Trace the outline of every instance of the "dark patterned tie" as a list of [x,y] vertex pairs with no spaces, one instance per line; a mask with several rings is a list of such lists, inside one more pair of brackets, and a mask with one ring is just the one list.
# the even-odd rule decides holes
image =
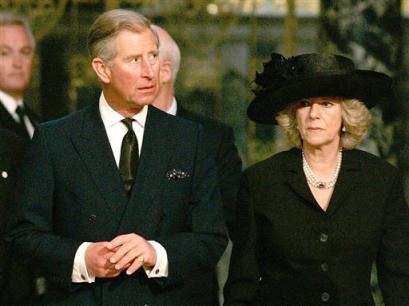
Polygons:
[[19,105],[16,109],[16,114],[18,115],[20,123],[19,121],[19,123],[21,132],[26,136],[26,137],[31,138],[27,129],[25,122],[26,112],[23,106]]
[[129,118],[126,118],[121,121],[127,128],[128,130],[123,138],[122,142],[120,159],[119,166],[120,173],[124,184],[125,189],[129,198],[132,187],[134,182],[135,176],[137,169],[139,157],[138,144],[137,138],[134,132],[132,127],[132,123],[133,119]]

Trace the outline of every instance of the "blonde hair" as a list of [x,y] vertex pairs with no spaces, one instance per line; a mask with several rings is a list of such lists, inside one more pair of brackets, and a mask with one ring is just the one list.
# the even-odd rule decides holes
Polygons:
[[91,59],[98,57],[109,63],[116,55],[116,49],[113,43],[114,39],[119,32],[123,30],[127,30],[138,33],[142,33],[146,30],[152,31],[156,38],[158,47],[159,47],[159,41],[156,32],[151,27],[150,21],[142,15],[134,11],[122,9],[115,9],[104,13],[97,18],[92,25],[89,31],[87,39],[89,55],[90,55]]
[[[345,131],[341,131],[341,136],[340,145],[345,149],[352,149],[358,145],[363,140],[369,129],[371,119],[371,115],[364,103],[356,99],[341,99],[342,123]],[[295,104],[293,103],[277,114],[275,118],[278,124],[285,132],[291,143],[300,148],[302,145],[302,141],[297,127],[296,112]]]

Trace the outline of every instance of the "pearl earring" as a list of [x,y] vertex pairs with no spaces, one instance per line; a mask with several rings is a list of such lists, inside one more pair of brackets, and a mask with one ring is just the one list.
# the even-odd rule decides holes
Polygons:
[[341,130],[343,131],[341,132],[346,132],[346,129],[344,125]]

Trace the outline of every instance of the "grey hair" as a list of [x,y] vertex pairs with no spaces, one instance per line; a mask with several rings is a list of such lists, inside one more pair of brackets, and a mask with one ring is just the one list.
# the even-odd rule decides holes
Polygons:
[[87,37],[88,51],[91,59],[98,57],[109,63],[116,55],[116,49],[113,43],[114,39],[121,30],[128,30],[137,33],[141,33],[146,30],[150,30],[156,38],[158,47],[159,47],[159,40],[157,34],[151,27],[150,21],[142,15],[134,11],[123,9],[114,9],[104,13],[97,18],[91,26]]
[[159,58],[160,62],[169,61],[171,65],[172,71],[172,83],[175,83],[180,67],[181,57],[181,53],[179,48],[175,40],[171,37],[169,33],[159,26],[157,25],[152,25],[152,28],[157,32],[160,42],[159,54]]
[[6,12],[2,11],[4,12],[0,12],[0,27],[2,26],[15,25],[23,27],[28,35],[33,49],[35,48],[35,40],[28,20],[26,16],[18,15],[12,12]]
[[[371,120],[371,115],[364,103],[356,99],[341,99],[342,124],[345,131],[341,131],[341,137],[340,144],[345,149],[352,149],[358,145],[363,140],[369,129]],[[291,143],[300,148],[302,145],[302,141],[297,127],[296,110],[294,103],[285,109],[277,114],[275,118],[278,124],[285,132]]]

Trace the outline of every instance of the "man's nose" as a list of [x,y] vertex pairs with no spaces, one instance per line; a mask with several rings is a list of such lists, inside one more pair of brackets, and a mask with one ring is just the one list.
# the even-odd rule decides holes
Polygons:
[[147,59],[143,59],[142,62],[142,76],[150,78],[153,78],[153,68],[152,66]]
[[22,65],[23,59],[23,55],[19,54],[20,53],[16,53],[12,55],[12,63],[14,67],[21,67]]

